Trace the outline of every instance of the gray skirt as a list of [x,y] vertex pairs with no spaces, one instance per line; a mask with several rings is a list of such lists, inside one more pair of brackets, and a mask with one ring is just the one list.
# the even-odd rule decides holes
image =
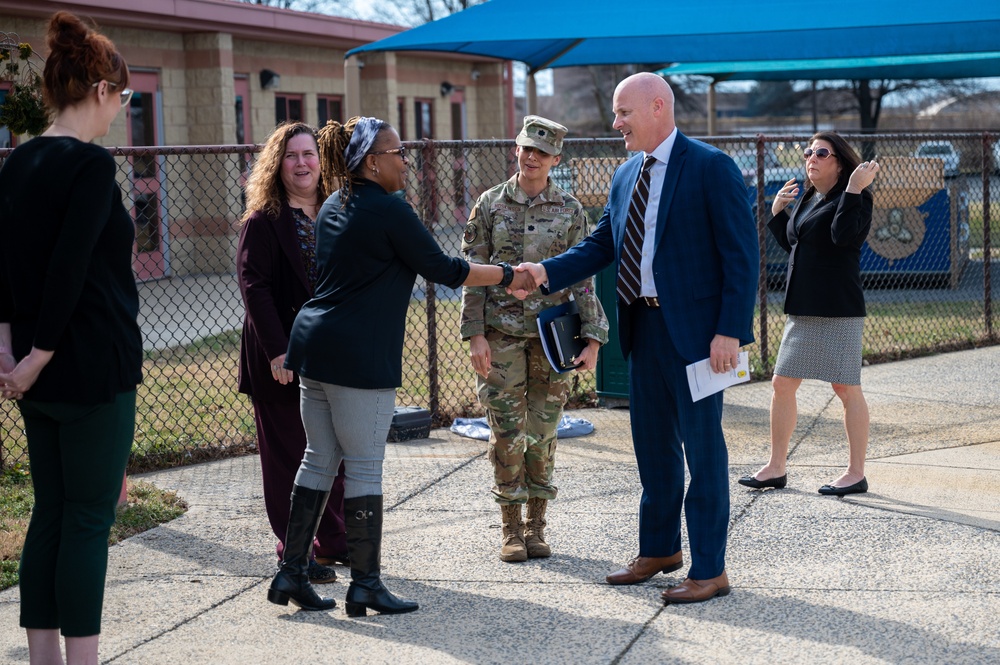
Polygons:
[[788,315],[776,363],[775,374],[791,378],[812,379],[847,385],[859,385],[862,363],[862,341],[864,317],[821,317]]

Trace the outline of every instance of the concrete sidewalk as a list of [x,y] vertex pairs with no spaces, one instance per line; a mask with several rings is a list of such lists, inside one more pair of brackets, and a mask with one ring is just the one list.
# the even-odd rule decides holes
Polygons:
[[[145,478],[186,498],[191,508],[182,518],[112,547],[101,649],[102,661],[116,664],[385,663],[1000,663],[1000,346],[864,368],[863,382],[873,418],[867,471],[871,492],[842,499],[818,495],[815,489],[839,476],[847,455],[838,402],[828,385],[806,381],[799,393],[799,423],[792,442],[788,490],[760,492],[738,486],[736,478],[757,468],[767,457],[770,385],[761,382],[727,390],[725,424],[730,449],[732,509],[727,567],[734,593],[699,605],[663,607],[659,590],[682,579],[684,570],[632,587],[610,587],[603,576],[636,554],[639,483],[632,453],[627,410],[587,410],[573,413],[596,423],[593,435],[560,441],[556,473],[560,494],[548,512],[553,558],[512,565],[498,561],[499,512],[489,495],[491,472],[484,444],[435,429],[430,439],[389,445],[385,467],[386,523],[382,573],[391,590],[422,605],[415,614],[348,619],[342,608],[348,570],[340,567],[341,581],[320,588],[340,605],[328,613],[298,612],[267,603],[265,592],[274,568],[273,539],[264,516],[258,457],[250,456],[149,474]],[[17,628],[18,589],[0,593],[0,663],[28,662],[24,632]]]

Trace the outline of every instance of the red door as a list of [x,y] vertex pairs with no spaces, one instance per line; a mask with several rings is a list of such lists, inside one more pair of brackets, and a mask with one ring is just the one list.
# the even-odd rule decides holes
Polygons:
[[[235,141],[236,145],[252,144],[252,139],[250,116],[250,91],[248,75],[244,74],[235,74],[234,79],[236,132]],[[240,182],[241,190],[245,184],[252,155],[248,153],[242,153],[239,157],[239,165],[241,177]]]
[[[138,280],[156,279],[169,274],[167,243],[166,207],[163,200],[162,175],[162,156],[154,155],[130,156],[131,197],[133,204],[136,238],[134,258],[134,268]],[[130,102],[127,126],[129,146],[162,146],[162,105],[159,87],[159,74],[155,72],[131,72],[130,85],[135,92]]]
[[[464,226],[468,219],[470,186],[467,180],[467,167],[465,149],[460,154],[456,151],[454,160],[451,193],[453,200],[454,223]],[[467,138],[466,115],[466,107],[464,95],[464,89],[459,88],[454,91],[450,97],[450,105],[452,132],[452,140],[463,141]]]

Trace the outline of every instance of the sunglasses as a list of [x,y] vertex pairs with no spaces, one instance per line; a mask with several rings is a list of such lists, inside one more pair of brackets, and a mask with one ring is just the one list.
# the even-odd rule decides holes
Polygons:
[[824,160],[831,156],[836,156],[830,150],[824,147],[821,147],[814,150],[810,148],[805,149],[803,153],[803,158],[807,159],[814,155],[820,160]]
[[[124,107],[128,105],[134,93],[133,89],[125,88],[119,93],[121,107]],[[108,85],[117,88],[120,84],[108,81]],[[96,88],[100,85],[100,81],[93,83],[91,87]]]
[[376,151],[369,153],[373,155],[388,154],[397,154],[403,159],[407,159],[407,152],[405,147],[401,146],[398,148],[381,151]]

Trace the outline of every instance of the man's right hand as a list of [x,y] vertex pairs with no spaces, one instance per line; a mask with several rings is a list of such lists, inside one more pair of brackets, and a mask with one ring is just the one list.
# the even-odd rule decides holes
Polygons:
[[533,263],[522,263],[515,268],[515,275],[514,280],[507,288],[507,293],[513,295],[518,299],[523,300],[535,290],[540,285],[548,281],[545,268],[541,264]]

